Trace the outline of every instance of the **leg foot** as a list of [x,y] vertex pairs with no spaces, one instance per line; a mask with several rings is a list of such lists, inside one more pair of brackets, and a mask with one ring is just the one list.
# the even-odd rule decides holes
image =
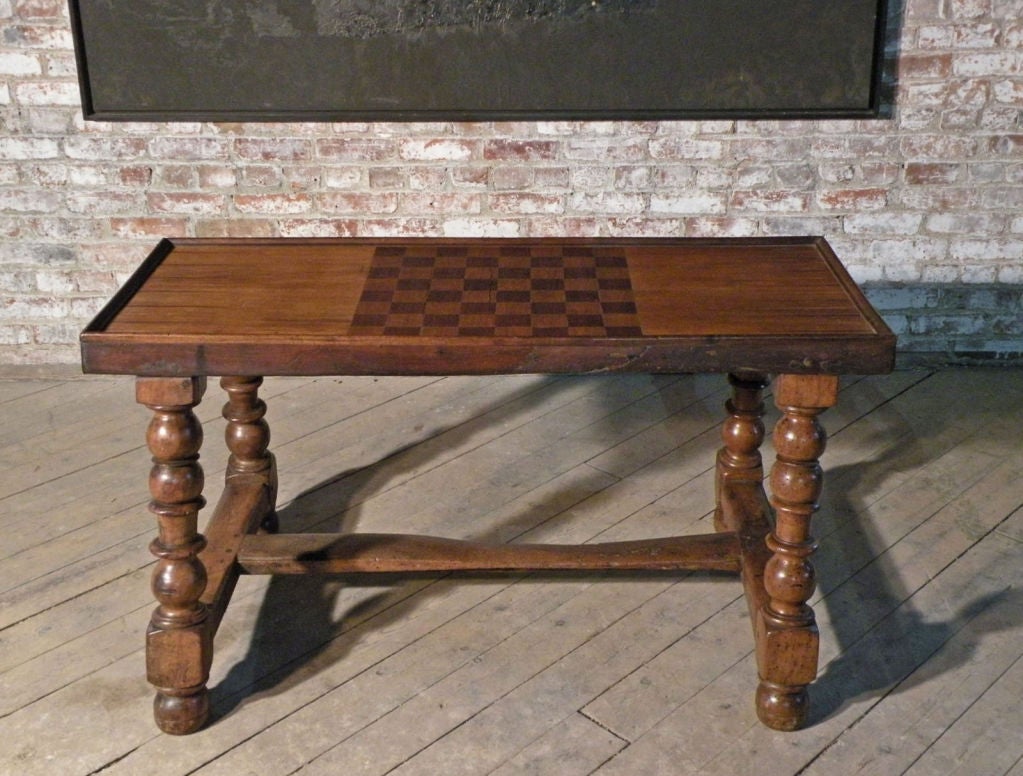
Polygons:
[[808,692],[805,686],[790,686],[761,681],[756,691],[756,709],[758,717],[764,725],[774,730],[789,731],[800,729],[806,725],[809,708]]
[[192,694],[185,694],[185,691],[176,691],[172,694],[161,691],[157,692],[154,701],[154,717],[159,730],[172,735],[186,735],[200,730],[209,719],[210,710],[208,689],[202,687]]

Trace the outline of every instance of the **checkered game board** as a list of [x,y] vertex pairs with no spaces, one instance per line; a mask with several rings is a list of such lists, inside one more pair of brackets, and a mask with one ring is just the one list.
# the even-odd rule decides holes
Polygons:
[[641,335],[625,254],[616,249],[535,244],[522,246],[498,245],[489,249],[430,245],[377,248],[353,319],[352,334],[404,336],[579,337],[632,337]]

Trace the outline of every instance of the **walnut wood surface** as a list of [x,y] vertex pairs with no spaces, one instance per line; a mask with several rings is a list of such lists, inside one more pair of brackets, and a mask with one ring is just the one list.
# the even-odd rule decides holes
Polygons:
[[149,481],[151,497],[149,509],[157,517],[158,534],[149,547],[158,560],[153,569],[151,588],[158,604],[152,613],[147,635],[147,676],[157,690],[153,709],[158,726],[169,734],[185,734],[199,729],[209,716],[209,694],[206,686],[212,658],[212,633],[207,606],[201,599],[207,584],[207,569],[197,556],[206,546],[206,540],[197,530],[198,513],[205,503],[202,493],[205,478],[198,458],[203,439],[202,426],[192,409],[200,401],[207,385],[204,377],[184,379],[166,378],[140,378],[136,384],[136,399],[154,412],[145,437],[153,460]]
[[358,533],[344,535],[322,534],[262,535],[245,537],[237,561],[244,573],[261,574],[333,573],[337,574],[535,571],[670,571],[693,570],[739,571],[738,540],[734,534],[723,533],[584,545],[555,545],[529,544],[493,545],[428,536]]
[[[641,371],[655,372],[747,370],[796,373],[879,373],[891,369],[895,338],[859,292],[826,242],[821,237],[718,240],[664,239],[489,240],[440,238],[388,240],[179,240],[162,242],[130,281],[81,336],[85,371],[142,375],[453,374],[540,372]],[[389,282],[382,263],[397,252],[409,266]]]

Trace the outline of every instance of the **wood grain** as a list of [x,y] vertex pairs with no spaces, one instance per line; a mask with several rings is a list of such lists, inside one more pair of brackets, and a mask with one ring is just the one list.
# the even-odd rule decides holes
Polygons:
[[[895,337],[866,302],[826,242],[816,237],[722,240],[673,239],[535,240],[426,239],[380,240],[179,240],[162,242],[124,289],[82,334],[83,364],[88,372],[192,376],[196,374],[479,374],[614,371],[725,371],[742,368],[775,373],[873,373],[891,370]],[[425,325],[422,313],[370,309],[376,288],[380,257],[398,250],[422,259],[456,254],[494,262],[494,272],[517,270],[522,254],[553,262],[551,269],[572,270],[571,262],[581,254],[626,264],[598,282],[623,286],[600,288],[601,305],[571,320],[566,308],[554,314],[543,306],[567,301],[547,299],[550,289],[492,290],[496,303],[500,293],[525,295],[516,314],[476,310],[474,289],[456,288],[469,307],[444,308],[430,319],[443,325]],[[436,265],[405,281],[430,284],[432,275],[449,268]],[[390,325],[368,326],[381,315],[392,316]],[[436,280],[437,293],[451,293],[442,277]],[[427,303],[415,297],[401,303],[418,307]]]

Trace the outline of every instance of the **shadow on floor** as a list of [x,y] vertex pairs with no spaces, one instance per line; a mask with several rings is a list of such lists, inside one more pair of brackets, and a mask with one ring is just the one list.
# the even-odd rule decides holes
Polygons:
[[[823,545],[815,560],[824,598],[817,606],[819,619],[826,614],[831,624],[828,637],[838,641],[826,647],[839,656],[827,663],[811,689],[811,725],[835,715],[855,701],[904,690],[969,661],[976,645],[990,632],[1018,626],[1023,594],[1018,587],[1008,587],[979,595],[945,618],[917,610],[912,596],[930,580],[910,582],[891,557],[891,530],[902,530],[904,536],[931,517],[929,502],[898,510],[901,526],[880,531],[884,515],[868,503],[899,477],[901,487],[920,487],[923,499],[928,483],[912,485],[919,472],[949,449],[939,438],[948,431],[940,417],[929,418],[929,427],[894,416],[882,418],[883,451],[873,459],[830,470],[826,467],[825,499],[814,530]],[[285,692],[346,657],[370,627],[375,634],[415,615],[432,597],[449,593],[454,587],[486,583],[486,579],[464,578],[373,579],[372,583],[313,576],[276,576],[269,581],[247,654],[212,691],[214,716],[222,719],[244,703]],[[307,490],[280,512],[282,532],[345,532],[359,528],[361,503],[402,481],[429,462],[430,450],[455,448],[469,441],[479,424],[474,422],[424,431],[412,444],[392,451],[370,466],[342,473]],[[521,513],[473,537],[482,541],[511,541],[547,518]],[[531,389],[515,400],[517,413],[552,399],[562,384],[553,379],[541,389]],[[685,392],[662,391],[668,415],[701,400]],[[581,482],[578,493],[558,493],[561,504],[580,502],[607,484]],[[968,627],[970,636],[936,660],[934,656],[959,632]],[[983,616],[996,608],[1011,616]],[[359,602],[344,608],[351,597],[354,588]],[[354,675],[372,665],[353,667]],[[944,503],[934,499],[934,511]]]
[[[273,576],[267,586],[246,655],[211,691],[214,719],[223,718],[245,703],[284,692],[345,658],[367,630],[359,625],[370,620],[373,632],[385,631],[392,623],[408,619],[432,597],[442,595],[455,587],[487,583],[485,575],[446,577],[440,575],[398,579],[378,576],[346,579],[322,576]],[[506,407],[514,405],[514,414],[520,416],[552,400],[567,384],[564,378],[550,378],[461,425],[422,430],[414,442],[385,454],[372,465],[339,474],[303,492],[278,513],[281,533],[340,533],[358,530],[362,503],[430,466],[430,455],[438,449],[449,450],[467,445],[480,427],[479,416],[491,423],[501,423]],[[471,536],[482,542],[509,542],[563,512],[567,505],[577,504],[607,486],[609,476],[595,469],[591,480],[577,479],[569,489],[559,489],[554,500],[559,504],[549,515],[540,510],[522,511]],[[670,416],[704,400],[705,387],[686,377],[637,375],[617,379],[635,381],[636,391],[652,391]],[[597,405],[604,390],[629,390],[630,382],[613,388],[607,377],[593,378]],[[527,574],[503,575],[502,580],[530,579]],[[354,596],[359,603],[343,608]],[[389,530],[402,531],[399,522]]]
[[[999,462],[995,456],[976,455],[977,462],[944,478],[937,462],[962,436],[984,428],[985,420],[962,421],[971,412],[983,417],[984,408],[976,407],[920,423],[918,418],[907,423],[896,414],[883,421],[888,434],[899,428],[905,435],[885,443],[884,452],[872,460],[825,471],[825,494],[816,528],[822,546],[815,559],[823,600],[816,606],[819,618],[826,612],[839,655],[824,666],[811,689],[811,725],[839,713],[854,702],[871,698],[875,703],[891,693],[906,691],[970,661],[986,635],[1019,626],[1023,620],[1023,591],[1016,585],[979,580],[976,588],[998,588],[979,595],[949,611],[919,611],[916,597],[946,566],[927,568],[925,564],[956,563],[998,525],[998,517],[965,533],[978,535],[951,537],[962,546],[958,555],[943,559],[950,551],[928,552],[927,543],[944,544],[949,537],[928,535],[926,528],[913,541],[918,542],[921,561],[900,569],[891,547],[932,518],[935,513]],[[902,492],[894,498],[904,503],[891,510],[870,503],[891,484],[897,482]],[[968,634],[951,648],[945,646],[965,628]],[[992,570],[992,576],[1007,579],[1005,568]],[[885,525],[887,517],[898,520],[899,525]],[[845,580],[829,586],[828,580]]]

